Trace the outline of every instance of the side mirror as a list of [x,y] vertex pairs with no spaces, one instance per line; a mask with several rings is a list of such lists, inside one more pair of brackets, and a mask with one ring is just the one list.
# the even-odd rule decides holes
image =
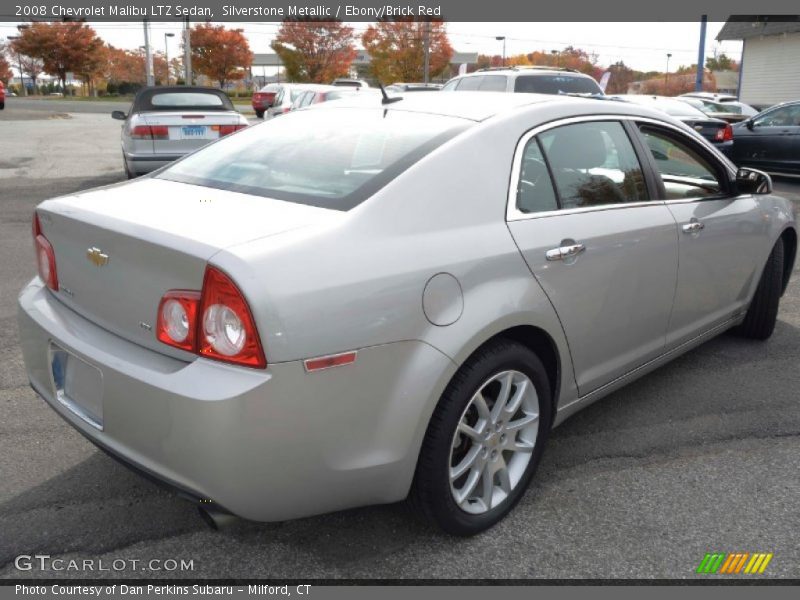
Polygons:
[[748,119],[745,123],[746,128],[752,131],[754,127],[754,123],[753,119]]
[[125,120],[127,116],[124,112],[119,110],[114,110],[116,111],[112,111],[111,115],[113,119],[120,120]]
[[737,170],[736,179],[736,189],[739,194],[756,194],[760,195],[771,194],[773,191],[773,186],[771,178],[767,173],[758,170],[747,168],[741,168]]

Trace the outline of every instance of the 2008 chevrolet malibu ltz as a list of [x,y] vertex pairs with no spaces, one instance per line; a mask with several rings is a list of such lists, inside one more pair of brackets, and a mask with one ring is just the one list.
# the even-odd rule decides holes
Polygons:
[[735,167],[703,138],[668,115],[637,105],[583,98],[481,92],[357,98],[318,105],[228,136],[143,179],[45,201],[35,211],[33,230],[39,272],[19,297],[20,337],[31,385],[57,413],[102,449],[213,509],[255,520],[273,521],[404,499],[424,517],[452,534],[472,535],[498,522],[521,498],[537,467],[550,430],[579,409],[729,328],[762,341],[771,336],[797,248],[796,220],[790,202],[774,195],[769,175]]

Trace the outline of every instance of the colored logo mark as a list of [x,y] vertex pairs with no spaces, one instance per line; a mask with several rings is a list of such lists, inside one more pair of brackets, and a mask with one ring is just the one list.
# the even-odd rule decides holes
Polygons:
[[773,553],[706,553],[703,559],[697,568],[695,573],[702,574],[762,574],[773,557]]

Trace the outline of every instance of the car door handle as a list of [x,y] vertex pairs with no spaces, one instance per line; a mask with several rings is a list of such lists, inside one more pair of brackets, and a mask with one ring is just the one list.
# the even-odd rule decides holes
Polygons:
[[586,250],[585,245],[581,244],[574,244],[551,249],[546,252],[546,259],[549,261],[563,260],[567,258],[574,257],[578,255]]
[[682,229],[684,233],[690,234],[695,233],[701,231],[705,227],[703,223],[698,221],[694,221],[687,224],[683,225]]

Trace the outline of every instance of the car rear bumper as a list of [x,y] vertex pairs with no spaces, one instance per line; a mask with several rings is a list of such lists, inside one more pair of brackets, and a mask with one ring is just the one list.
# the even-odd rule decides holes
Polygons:
[[[265,370],[246,369],[202,358],[187,363],[141,347],[100,328],[62,304],[36,277],[19,295],[18,316],[21,345],[31,385],[42,398],[71,425],[104,450],[189,497],[216,504],[240,516],[254,520],[277,521],[365,505],[397,501],[405,497],[410,486],[422,437],[435,403],[456,367],[444,354],[422,342],[407,341],[360,349],[355,364],[307,374],[301,361],[272,364]],[[98,369],[101,374],[102,430],[76,414],[55,391],[52,363],[54,346]]]

